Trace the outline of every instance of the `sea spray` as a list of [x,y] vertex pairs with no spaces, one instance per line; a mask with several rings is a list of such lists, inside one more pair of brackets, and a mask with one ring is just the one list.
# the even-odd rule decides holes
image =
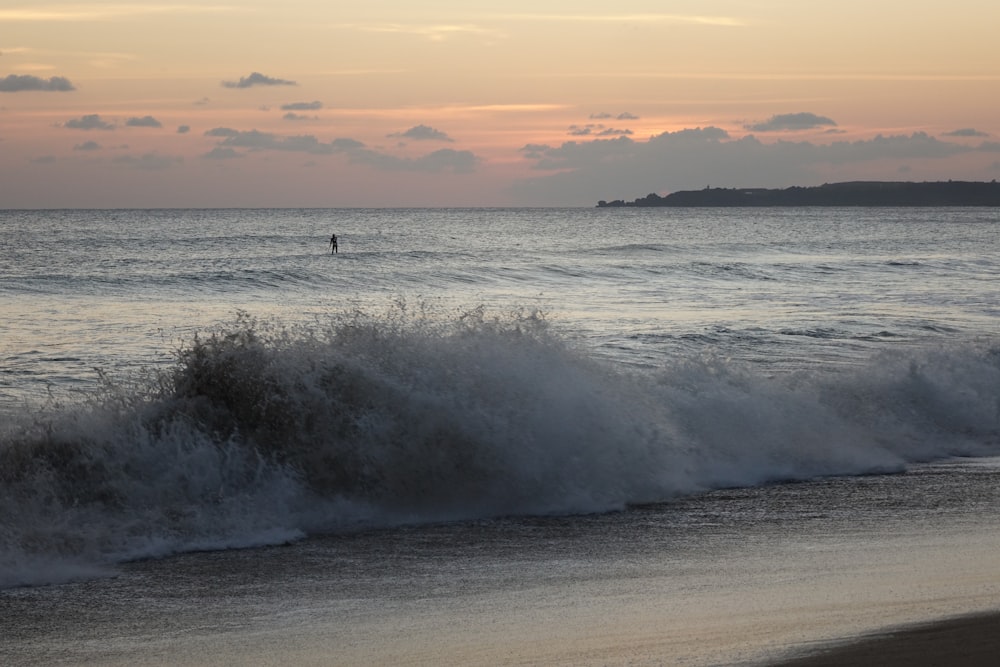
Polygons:
[[[403,303],[379,318],[358,312],[325,326],[289,328],[242,318],[232,330],[201,339],[181,354],[181,362],[170,379],[168,400],[161,402],[170,420],[181,414],[220,438],[238,438],[254,450],[296,470],[310,490],[324,497],[347,497],[373,503],[387,512],[422,517],[450,518],[510,512],[585,511],[623,506],[645,484],[650,492],[664,488],[663,466],[650,467],[652,478],[627,473],[644,468],[631,458],[643,458],[663,447],[648,435],[649,421],[628,415],[639,398],[629,379],[592,360],[551,333],[544,317],[534,310],[489,317],[481,307],[446,318],[422,308],[411,314]],[[627,466],[613,483],[606,482],[609,467]]]
[[1000,352],[988,343],[880,355],[858,368],[807,371],[775,378],[711,354],[676,360],[647,373],[615,367],[566,342],[537,310],[489,313],[483,308],[448,313],[401,301],[383,313],[355,311],[294,327],[244,314],[181,345],[172,368],[129,381],[109,381],[84,404],[47,410],[8,425],[0,441],[0,586],[50,582],[91,575],[117,562],[196,549],[219,549],[289,541],[310,533],[509,514],[576,513],[621,509],[631,503],[657,502],[705,489],[827,475],[899,471],[909,462],[950,456],[1000,454]]

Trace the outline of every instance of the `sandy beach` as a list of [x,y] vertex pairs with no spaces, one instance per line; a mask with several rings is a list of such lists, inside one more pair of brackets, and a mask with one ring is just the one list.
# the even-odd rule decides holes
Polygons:
[[935,622],[907,626],[868,635],[848,643],[836,643],[825,648],[773,663],[771,667],[829,667],[849,665],[866,665],[922,667],[942,666],[959,667],[984,667],[996,665],[1000,651],[1000,612],[945,619]]
[[[10,664],[172,665],[668,665],[995,665],[1000,641],[1000,614],[970,615],[1000,609],[996,577],[1000,535],[993,514],[977,510],[971,498],[993,507],[994,466],[961,470],[941,464],[924,473],[733,490],[618,514],[448,524],[311,539],[284,547],[189,554],[121,565],[116,576],[56,586],[13,589],[0,594],[0,657]],[[875,508],[904,497],[930,506],[889,518]],[[746,517],[758,506],[773,509],[760,523],[719,521],[726,515]],[[809,508],[807,514],[772,515],[781,507]],[[952,511],[943,509],[960,488],[968,492]],[[871,502],[848,506],[862,491]]]

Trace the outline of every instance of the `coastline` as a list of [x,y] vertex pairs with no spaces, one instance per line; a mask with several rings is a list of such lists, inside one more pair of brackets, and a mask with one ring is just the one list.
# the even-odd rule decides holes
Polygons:
[[[1000,611],[963,615],[972,610],[1000,609],[989,582],[995,569],[996,531],[980,531],[981,544],[966,532],[941,535],[941,541],[904,540],[893,530],[886,542],[836,531],[793,538],[769,533],[748,541],[744,532],[711,532],[711,549],[696,561],[657,549],[655,561],[633,551],[612,559],[556,560],[530,549],[479,558],[494,526],[444,525],[406,531],[308,539],[297,544],[233,551],[193,553],[123,565],[115,577],[58,586],[15,589],[0,594],[0,656],[23,666],[62,663],[114,665],[298,664],[577,665],[731,665],[785,667],[857,665],[978,667],[993,664],[1000,651]],[[949,558],[949,545],[966,542],[974,549],[960,558]],[[506,542],[517,536],[506,529],[500,536]]]
[[824,184],[820,186],[799,187],[795,186],[782,189],[756,188],[711,188],[694,191],[676,191],[664,196],[653,193],[632,201],[598,201],[597,208],[636,207],[971,207],[1000,207],[1000,184],[995,181],[988,182],[951,181],[937,182],[856,181]]
[[866,665],[924,667],[947,665],[951,667],[984,667],[995,665],[1000,654],[1000,610],[890,628],[858,637],[845,643],[832,643],[823,648],[798,652],[790,657],[767,663],[770,667],[837,667],[845,665]]
[[0,657],[22,665],[76,664],[172,666],[301,664],[568,665],[648,665],[812,667],[827,665],[990,665],[1000,650],[1000,612],[978,613],[1000,609],[1000,520],[995,515],[1000,459],[922,465],[907,473],[733,489],[611,514],[449,523],[308,538],[288,545],[238,550],[197,552],[121,564],[105,578],[0,591]]

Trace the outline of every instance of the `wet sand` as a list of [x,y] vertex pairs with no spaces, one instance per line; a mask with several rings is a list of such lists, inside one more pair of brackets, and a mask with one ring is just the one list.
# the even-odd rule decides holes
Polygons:
[[845,644],[833,644],[827,648],[778,662],[771,663],[772,667],[840,667],[846,665],[864,665],[924,667],[938,666],[961,667],[993,667],[1000,659],[1000,612],[952,618],[899,628],[869,635]]
[[112,576],[72,583],[0,591],[0,664],[142,665],[160,667],[220,665],[610,665],[760,666],[765,665],[992,665],[1000,651],[1000,520],[999,460],[988,467],[938,464],[913,473],[728,490],[618,513],[571,517],[530,517],[441,524],[313,538],[285,546],[186,554],[119,565]]
[[[198,553],[123,565],[117,577],[64,585],[10,590],[0,594],[0,664],[37,665],[64,664],[176,666],[297,664],[302,665],[686,665],[690,667],[786,665],[987,665],[1000,655],[1000,615],[966,617],[928,625],[913,625],[979,610],[1000,610],[997,581],[1000,529],[967,528],[913,533],[790,535],[763,530],[758,534],[710,530],[686,547],[655,539],[644,546],[637,527],[615,534],[623,523],[650,522],[660,510],[618,516],[439,526],[337,538],[318,538],[280,548]],[[553,536],[557,525],[564,531],[583,534]],[[544,526],[548,546],[537,540]],[[597,545],[597,531],[611,538]]]

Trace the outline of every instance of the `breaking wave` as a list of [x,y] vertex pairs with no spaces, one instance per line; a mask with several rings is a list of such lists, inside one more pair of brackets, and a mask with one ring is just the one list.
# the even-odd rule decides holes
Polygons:
[[771,377],[718,357],[681,358],[651,373],[619,368],[569,344],[536,310],[491,314],[481,308],[448,314],[400,303],[384,313],[355,312],[296,327],[239,314],[233,320],[182,345],[171,368],[126,381],[108,381],[82,404],[25,414],[0,435],[0,588],[95,576],[122,561],[188,551],[281,543],[313,533],[513,514],[582,513],[613,510],[708,489],[832,475],[900,471],[907,463],[957,455],[995,455],[1000,449],[1000,348],[988,343],[884,355],[859,368]]

